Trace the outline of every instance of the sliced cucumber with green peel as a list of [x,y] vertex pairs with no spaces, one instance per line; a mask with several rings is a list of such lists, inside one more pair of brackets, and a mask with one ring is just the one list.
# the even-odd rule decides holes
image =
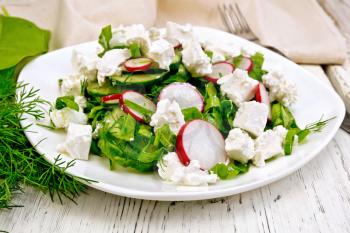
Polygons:
[[110,79],[119,83],[128,85],[135,84],[149,84],[161,79],[162,78],[163,78],[166,73],[167,72],[162,72],[164,73],[150,74],[141,73],[139,74],[123,74],[119,76],[115,75],[116,76],[111,76]]
[[102,86],[98,86],[100,85],[96,82],[89,83],[87,86],[87,91],[89,95],[97,97],[109,95],[113,94],[117,94],[122,92],[127,89],[126,88],[118,85],[114,86],[108,81],[106,81]]

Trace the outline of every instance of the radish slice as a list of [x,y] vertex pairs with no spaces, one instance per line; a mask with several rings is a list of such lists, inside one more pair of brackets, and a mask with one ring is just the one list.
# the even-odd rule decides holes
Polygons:
[[184,109],[192,107],[196,107],[199,111],[203,111],[204,109],[204,100],[202,96],[198,90],[193,86],[191,84],[187,83],[174,82],[163,88],[158,98],[159,101],[163,99],[168,99],[171,101],[175,100],[179,105],[181,109]]
[[110,104],[114,104],[119,103],[119,99],[121,98],[121,94],[114,94],[110,95],[102,97],[102,99],[101,99],[103,103]]
[[138,105],[151,112],[155,112],[156,110],[156,106],[152,101],[145,97],[141,94],[135,91],[127,90],[128,91],[124,91],[121,95],[120,102],[122,110],[127,113],[134,117],[137,121],[141,122],[145,122],[145,118],[144,114],[137,111],[127,106],[126,101],[129,101]]
[[242,58],[239,65],[238,66],[239,69],[246,70],[248,72],[250,72],[253,68],[253,63],[251,59],[252,58],[246,57],[242,57]]
[[219,78],[233,72],[234,68],[232,64],[228,62],[224,61],[222,62],[218,62],[214,64],[213,64],[212,68],[212,72],[211,74],[206,76],[205,78],[209,81],[215,83],[216,83]]
[[209,123],[205,121],[201,120],[192,120],[181,127],[181,128],[177,136],[176,145],[176,151],[181,162],[186,166],[190,163],[191,160],[198,160],[200,164],[201,169],[208,170],[218,163],[224,163],[227,158],[225,150],[225,143],[222,134],[218,131],[216,127]]
[[268,119],[271,120],[271,105],[269,95],[265,87],[262,83],[259,83],[257,88],[256,91],[256,97],[255,97],[257,102],[264,103],[268,108]]
[[148,58],[134,58],[136,59],[131,59],[127,60],[124,64],[124,68],[125,67],[127,71],[132,72],[148,70],[151,66],[152,62],[152,60]]

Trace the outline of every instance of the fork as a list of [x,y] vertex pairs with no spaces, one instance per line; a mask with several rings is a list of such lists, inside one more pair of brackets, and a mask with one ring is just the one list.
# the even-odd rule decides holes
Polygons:
[[254,34],[248,24],[239,7],[237,3],[231,4],[233,3],[227,3],[229,4],[222,3],[224,4],[219,4],[218,7],[220,14],[228,30],[232,33],[251,41],[258,41],[258,38]]

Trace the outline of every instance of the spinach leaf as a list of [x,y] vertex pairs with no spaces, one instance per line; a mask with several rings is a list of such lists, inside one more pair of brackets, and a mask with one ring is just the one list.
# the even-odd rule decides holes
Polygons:
[[251,56],[251,59],[253,63],[253,67],[249,74],[250,77],[259,81],[262,81],[262,76],[267,73],[267,71],[262,69],[262,68],[264,61],[264,57],[262,53],[261,53],[258,52]]
[[57,98],[55,104],[55,108],[58,110],[62,109],[66,107],[70,108],[76,111],[79,111],[79,106],[74,100],[74,96],[62,96]]
[[186,122],[191,120],[198,119],[202,119],[203,117],[202,113],[198,110],[199,109],[195,107],[192,107],[184,109],[181,110],[184,116],[184,118]]
[[156,130],[155,136],[154,145],[157,146],[161,145],[165,147],[167,151],[173,151],[175,147],[176,141],[176,136],[170,129],[168,124],[164,124],[163,126]]
[[250,164],[249,163],[245,164],[243,164],[237,161],[233,161],[226,165],[227,164],[220,163],[216,164],[213,168],[210,169],[210,173],[211,172],[218,175],[217,176],[221,179],[225,180],[227,179],[231,179],[235,177],[240,174],[246,173],[249,169]]
[[103,27],[99,36],[98,43],[103,47],[104,51],[111,49],[109,43],[112,37],[112,29],[111,25],[106,25],[108,26]]
[[137,43],[133,43],[129,45],[129,47],[132,59],[133,58],[137,58],[141,57],[141,51],[140,47]]
[[21,18],[0,15],[0,70],[15,66],[16,65],[25,58],[37,55],[48,51],[48,42],[50,38],[50,32],[39,28],[33,23]]

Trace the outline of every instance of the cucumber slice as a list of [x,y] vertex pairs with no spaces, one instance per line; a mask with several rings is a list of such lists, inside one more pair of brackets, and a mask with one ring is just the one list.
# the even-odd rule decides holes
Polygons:
[[89,83],[87,87],[87,91],[89,95],[97,97],[109,95],[113,94],[117,94],[122,92],[127,89],[126,88],[118,85],[114,86],[110,82],[106,80],[106,82],[101,86],[96,82]]
[[111,76],[110,79],[119,83],[121,83],[125,85],[138,84],[149,84],[161,79],[166,73],[162,72],[164,73],[152,74],[143,74],[145,73],[137,74],[123,74],[119,76]]

